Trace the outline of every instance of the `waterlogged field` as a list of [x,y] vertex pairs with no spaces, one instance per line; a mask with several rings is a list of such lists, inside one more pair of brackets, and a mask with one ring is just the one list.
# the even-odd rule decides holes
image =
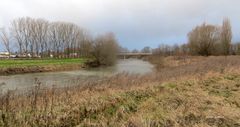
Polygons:
[[19,59],[14,60],[8,59],[4,59],[0,60],[0,67],[1,69],[6,68],[24,67],[35,66],[41,66],[52,65],[56,65],[73,64],[82,64],[88,59],[82,58],[77,58],[73,59],[31,59],[17,60]]

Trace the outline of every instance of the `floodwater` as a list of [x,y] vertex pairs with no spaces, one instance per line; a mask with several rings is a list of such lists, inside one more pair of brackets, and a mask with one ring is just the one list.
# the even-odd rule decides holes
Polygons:
[[76,83],[76,81],[80,82],[86,80],[92,80],[101,79],[101,77],[112,76],[112,75],[125,72],[126,73],[137,74],[141,74],[139,75],[150,73],[154,70],[154,66],[148,62],[142,60],[136,59],[127,59],[125,60],[119,60],[117,64],[115,66],[102,68],[86,69],[71,71],[56,72],[38,73],[24,74],[5,76],[0,76],[0,92],[5,92],[8,90],[20,90],[32,87],[36,84],[36,80],[40,81],[44,86],[63,86]]

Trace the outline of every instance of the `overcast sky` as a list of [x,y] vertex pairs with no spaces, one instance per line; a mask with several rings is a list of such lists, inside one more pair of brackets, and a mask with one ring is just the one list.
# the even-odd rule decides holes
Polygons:
[[240,0],[1,0],[0,7],[0,27],[7,27],[13,19],[20,17],[24,17],[28,16],[36,18],[43,18],[52,21],[66,21],[75,23],[89,30],[95,35],[110,31],[115,33],[121,45],[128,48],[133,49],[135,48],[140,49],[146,46],[156,47],[162,43],[169,44],[182,43],[187,42],[187,33],[194,27],[204,22],[204,21],[212,24],[221,25],[222,19],[227,16],[230,19],[232,24],[234,37],[233,41],[240,41]]

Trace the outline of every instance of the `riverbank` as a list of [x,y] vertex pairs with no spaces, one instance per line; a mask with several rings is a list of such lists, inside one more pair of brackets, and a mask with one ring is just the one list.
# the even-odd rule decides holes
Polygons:
[[173,127],[177,126],[182,127],[194,126],[203,127],[219,126],[240,127],[240,61],[239,56],[231,56],[229,57],[206,57],[202,58],[192,57],[184,60],[171,57],[167,57],[164,61],[170,61],[178,64],[163,67],[157,72],[145,75],[133,75],[125,73],[102,79],[101,81],[90,81],[82,82],[73,86],[58,89],[55,85],[51,88],[45,88],[41,86],[41,82],[37,82],[35,87],[28,94],[16,95],[13,90],[0,97],[0,126],[92,126],[99,126],[130,127],[134,126],[151,127],[159,126],[168,127]]
[[[0,76],[0,88],[4,93],[5,91],[18,89],[19,91],[21,90],[25,90],[34,86],[34,85],[36,78],[45,86],[52,87],[52,85],[56,85],[59,87],[67,85],[78,85],[74,82],[83,82],[87,80],[91,80],[89,81],[101,79],[105,77],[109,77],[114,75],[118,73],[128,73],[140,75],[144,75],[150,73],[154,71],[154,66],[148,62],[137,59],[128,59],[126,60],[118,60],[116,64],[116,65],[107,67],[103,66],[95,68],[91,67],[84,68],[71,70],[53,72],[41,73],[32,73],[24,74],[12,75]],[[1,84],[5,84],[1,86]]]
[[26,59],[18,60],[20,59],[13,60],[9,59],[11,60],[3,59],[5,60],[0,60],[0,75],[7,75],[15,74],[32,73],[47,72],[60,71],[73,70],[80,69],[86,66],[83,64],[88,60],[83,58],[78,58],[76,59]]

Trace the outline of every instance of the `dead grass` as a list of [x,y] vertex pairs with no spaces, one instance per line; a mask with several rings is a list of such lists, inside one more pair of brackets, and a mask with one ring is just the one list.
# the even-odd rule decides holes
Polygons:
[[[175,65],[162,68],[157,72],[152,74],[143,76],[137,75],[121,74],[98,81],[87,81],[75,86],[60,88],[54,87],[50,89],[42,87],[40,82],[36,82],[37,85],[30,92],[21,94],[11,90],[7,94],[1,95],[0,102],[0,126],[11,126],[9,127],[28,126],[94,126],[103,127],[107,126],[145,127],[192,127],[206,127],[210,126],[229,127],[240,127],[240,72],[239,68],[240,64],[240,57],[231,56],[227,58],[223,57],[217,57],[199,58],[191,58],[187,64],[181,64],[182,60]],[[173,58],[166,58],[170,60],[177,60]]]

